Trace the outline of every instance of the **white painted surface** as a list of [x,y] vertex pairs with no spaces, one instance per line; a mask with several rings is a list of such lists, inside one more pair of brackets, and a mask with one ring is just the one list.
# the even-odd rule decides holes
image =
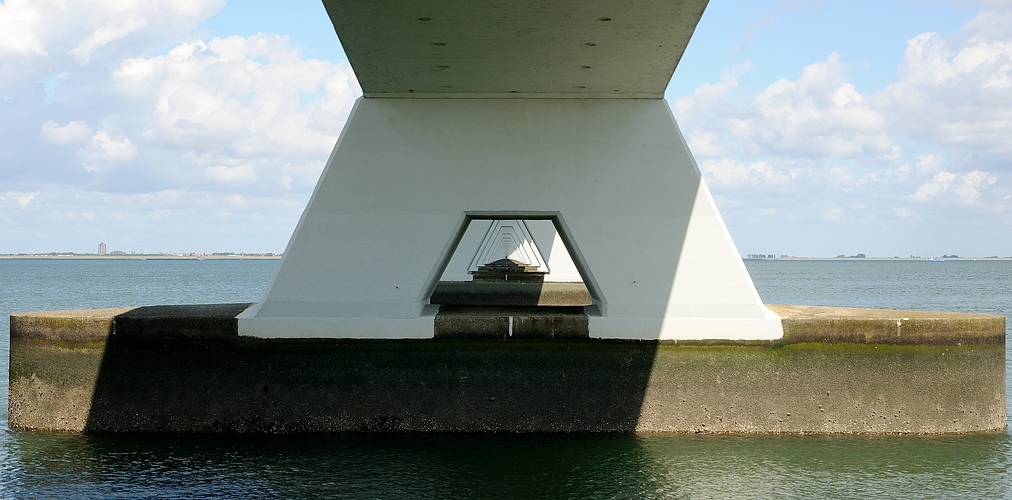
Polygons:
[[262,302],[240,315],[240,334],[267,337],[411,338],[431,336],[432,310],[426,299],[452,257],[457,236],[464,235],[468,214],[505,219],[556,217],[570,243],[571,256],[596,300],[598,313],[590,321],[592,337],[639,339],[769,339],[782,337],[779,318],[763,306],[664,100],[598,99],[361,99],[357,104]]
[[582,278],[554,225],[551,220],[532,220],[527,222],[527,226],[536,242],[539,242],[539,248],[547,260],[550,271],[545,280],[551,282],[581,282]]
[[470,265],[483,242],[492,222],[491,220],[471,220],[457,247],[454,251],[450,260],[440,279],[442,281],[472,281],[472,276],[467,273],[471,270]]
[[401,0],[323,0],[325,6],[366,97],[554,97],[661,98],[707,4],[707,0],[555,0],[548,2],[537,0],[428,0],[424,2]]

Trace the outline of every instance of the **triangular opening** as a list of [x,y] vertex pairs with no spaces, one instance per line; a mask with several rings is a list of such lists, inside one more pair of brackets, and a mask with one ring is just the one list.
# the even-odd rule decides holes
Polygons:
[[473,281],[473,272],[478,271],[479,267],[505,258],[527,266],[536,266],[538,271],[545,273],[544,282],[582,283],[583,279],[552,220],[544,219],[472,219],[468,224],[439,281],[446,282]]
[[470,219],[430,299],[430,303],[448,305],[516,306],[550,306],[579,307],[591,305],[593,299],[553,220],[547,219]]
[[561,222],[551,218],[524,219],[520,218],[484,219],[467,217],[442,274],[429,298],[430,304],[440,305],[435,320],[435,337],[440,338],[585,338],[589,335],[588,320],[583,308],[592,305],[594,300],[569,249],[572,243],[560,232]]
[[535,266],[542,272],[550,273],[549,265],[541,253],[525,222],[519,218],[510,220],[493,220],[482,242],[470,264],[468,271],[473,275],[480,267],[498,260],[505,259],[529,266]]

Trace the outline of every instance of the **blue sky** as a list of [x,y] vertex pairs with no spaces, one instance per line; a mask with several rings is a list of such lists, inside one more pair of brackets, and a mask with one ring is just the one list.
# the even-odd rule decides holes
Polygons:
[[[250,0],[96,1],[79,5],[50,0],[0,2],[0,253],[64,251],[93,252],[101,240],[112,249],[143,252],[283,251],[359,88],[319,1],[266,2]],[[703,17],[666,94],[740,252],[822,256],[861,253],[880,256],[939,255],[1012,256],[1012,1],[712,1]]]

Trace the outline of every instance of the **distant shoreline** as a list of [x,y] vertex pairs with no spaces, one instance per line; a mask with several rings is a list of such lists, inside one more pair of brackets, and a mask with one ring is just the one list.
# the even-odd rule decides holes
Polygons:
[[[203,255],[139,254],[112,255],[79,254],[0,254],[0,260],[175,260],[280,260],[282,255],[245,254],[227,255]],[[893,257],[796,257],[762,258],[744,257],[742,261],[848,261],[852,262],[875,261],[914,261],[929,262],[929,258]],[[953,258],[942,258],[943,261],[1011,261],[1012,257],[955,257]]]
[[192,260],[196,261],[203,260],[280,260],[282,256],[278,255],[181,255],[147,254],[107,255],[83,254],[59,254],[55,255],[43,254],[0,254],[0,260],[175,260]]
[[[854,262],[871,261],[912,261],[931,262],[929,258],[923,257],[914,258],[908,257],[825,257],[785,257],[783,258],[743,258],[744,261],[850,261]],[[950,258],[939,258],[943,261],[1007,261],[1012,260],[1012,257],[954,257]]]

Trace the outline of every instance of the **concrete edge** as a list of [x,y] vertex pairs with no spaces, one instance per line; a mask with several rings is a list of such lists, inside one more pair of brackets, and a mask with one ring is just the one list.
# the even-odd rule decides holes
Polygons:
[[[802,343],[838,343],[918,345],[1005,345],[1005,316],[986,314],[788,305],[766,305],[780,317],[784,335],[778,339],[732,339],[720,338],[668,339],[628,341],[680,345],[768,345]],[[12,339],[28,339],[64,342],[105,342],[113,335],[130,340],[235,340],[240,334],[237,317],[252,305],[248,303],[134,307],[82,310],[15,312],[10,315],[10,335]],[[328,322],[303,332],[324,339],[335,331],[345,331],[346,321]],[[432,339],[432,318],[425,318],[425,335],[419,330],[413,338]],[[372,334],[359,328],[354,335],[341,335],[349,338],[376,339]],[[358,327],[379,326],[379,322],[360,319]],[[622,342],[622,339],[589,339],[600,342]],[[294,334],[290,338],[308,336]]]
[[781,343],[821,342],[826,343],[848,343],[916,345],[1004,345],[1006,336],[1006,320],[1004,316],[988,314],[908,310],[891,310],[821,306],[767,305],[772,311],[781,316],[784,334]]
[[79,310],[16,312],[10,314],[10,339],[85,343],[106,342],[112,337],[133,340],[225,340],[237,338],[238,332],[236,316],[251,305],[250,303],[171,305]]

